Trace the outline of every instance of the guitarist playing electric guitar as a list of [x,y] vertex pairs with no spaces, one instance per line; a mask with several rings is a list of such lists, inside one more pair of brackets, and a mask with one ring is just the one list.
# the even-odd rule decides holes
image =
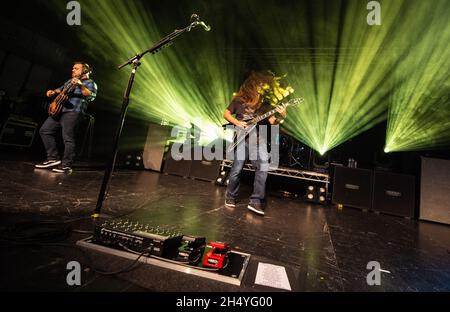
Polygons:
[[[253,120],[258,116],[267,112],[272,109],[270,104],[264,102],[264,91],[276,87],[276,77],[270,73],[253,72],[244,82],[233,98],[229,106],[225,109],[224,118],[237,127],[245,129],[247,125],[244,120]],[[268,171],[268,160],[267,149],[260,149],[258,152],[258,146],[253,146],[246,140],[241,143],[245,145],[245,157],[238,157],[237,148],[236,150],[233,164],[229,174],[229,182],[227,188],[225,199],[225,207],[235,207],[240,184],[240,175],[247,158],[256,159],[251,161],[255,169],[255,176],[253,192],[250,198],[247,208],[251,211],[259,215],[264,215],[265,187]],[[276,125],[283,122],[287,114],[286,109],[281,107],[276,109],[279,114],[279,117],[271,116],[261,122],[271,125]],[[258,145],[267,144],[267,139],[258,133]]]
[[[92,72],[91,68],[87,63],[81,62],[74,62],[72,69],[72,78],[67,81],[64,85],[57,89],[47,91],[46,96],[50,98],[56,95],[56,99],[52,102],[49,108],[49,116],[42,126],[39,131],[47,153],[47,159],[43,163],[35,165],[35,168],[44,169],[52,169],[53,172],[64,173],[70,173],[75,154],[75,128],[80,119],[80,115],[85,113],[88,104],[95,99],[97,92],[97,86],[95,82],[88,77]],[[64,155],[61,162],[59,158],[55,136],[61,129],[64,143]]]

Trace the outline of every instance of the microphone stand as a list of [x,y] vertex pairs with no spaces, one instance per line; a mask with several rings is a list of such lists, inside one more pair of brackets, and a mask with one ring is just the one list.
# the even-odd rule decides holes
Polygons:
[[123,99],[120,118],[113,142],[113,152],[106,168],[94,213],[91,217],[95,218],[99,218],[102,207],[114,167],[118,150],[118,144],[123,128],[129,102],[129,98],[137,70],[141,64],[140,60],[145,54],[150,53],[154,54],[160,51],[159,50],[172,44],[174,39],[183,33],[188,32],[197,25],[201,25],[198,20],[198,16],[195,16],[196,20],[186,27],[182,29],[177,29],[173,32],[162,39],[148,49],[134,56],[122,64],[118,66],[119,70],[130,64],[132,67],[127,87],[124,94]]

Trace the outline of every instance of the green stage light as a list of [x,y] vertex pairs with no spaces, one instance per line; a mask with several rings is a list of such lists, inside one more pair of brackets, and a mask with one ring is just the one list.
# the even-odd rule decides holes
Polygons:
[[326,152],[327,151],[326,148],[322,148],[319,152],[322,157]]
[[[408,11],[405,18],[414,22],[418,26],[411,28],[409,24],[402,27],[405,32],[409,30],[409,38],[413,38],[414,31],[416,40],[409,41],[410,52],[403,55],[393,73],[396,79],[396,85],[390,101],[385,148],[391,152],[431,149],[450,146],[450,102],[449,98],[450,90],[450,51],[448,47],[450,40],[450,28],[448,23],[450,16],[448,1],[431,1],[418,3],[415,11]],[[406,43],[408,39],[406,36],[401,38]]]
[[[445,105],[439,105],[438,111],[443,116],[437,119],[423,116],[417,122],[417,102],[423,107],[427,88],[447,85],[443,73],[449,74],[448,23],[450,19],[448,1],[381,0],[382,26],[368,26],[366,19],[368,13],[366,1],[316,1],[294,2],[289,5],[279,5],[274,1],[266,1],[264,6],[254,6],[252,1],[246,1],[247,8],[255,18],[254,25],[264,25],[263,31],[253,31],[268,49],[260,49],[260,62],[280,74],[287,73],[290,82],[295,90],[294,97],[300,96],[306,99],[305,104],[297,109],[290,109],[284,126],[286,131],[313,148],[321,154],[376,125],[386,119],[389,111],[388,150],[393,151],[406,140],[410,147],[418,148],[424,145],[424,141],[434,146],[440,141],[448,141],[448,96]],[[414,91],[414,95],[406,94],[407,90]],[[430,36],[425,33],[424,28],[429,30]],[[434,121],[440,125],[430,124]]]
[[[176,38],[173,45],[155,54],[148,54],[141,60],[142,64],[139,68],[130,98],[129,115],[159,124],[163,120],[172,125],[189,126],[193,123],[204,131],[202,144],[221,136],[221,125],[225,123],[223,116],[224,109],[229,103],[238,84],[240,62],[234,48],[236,40],[234,36],[237,23],[235,17],[216,14],[214,19],[206,22],[213,24],[212,31],[206,33],[200,25]],[[135,54],[143,51],[176,29],[180,29],[189,25],[191,13],[198,12],[195,3],[186,2],[179,4],[186,6],[185,10],[168,10],[164,18],[156,19],[159,15],[151,13],[165,8],[159,2],[94,0],[96,1],[79,1],[82,9],[82,25],[76,28],[79,36],[93,60],[110,68],[110,74],[95,78],[99,87],[99,95],[112,104],[104,109],[119,109],[131,68],[127,67],[119,71],[116,67]],[[58,14],[68,14],[65,5],[60,1],[54,1]]]
[[[205,2],[197,1],[181,1],[179,10],[164,10],[164,5],[157,2],[96,0],[92,1],[80,1],[82,9],[82,25],[77,28],[81,39],[95,61],[109,64],[112,73],[108,76],[97,78],[101,95],[110,101],[112,107],[120,108],[122,93],[127,83],[129,68],[118,72],[114,67],[135,54],[143,50],[173,30],[188,25],[190,13],[197,12],[197,4],[211,14],[207,20],[212,26],[212,32],[196,29],[177,38],[174,45],[154,55],[146,55],[139,71],[131,97],[130,115],[158,123],[162,120],[179,125],[197,124],[204,132],[205,143],[221,133],[224,109],[239,86],[239,77],[242,73],[241,65],[247,60],[246,67],[257,66],[272,70],[278,75],[287,74],[287,81],[295,90],[293,97],[304,97],[306,102],[297,108],[289,108],[284,130],[322,154],[388,118],[386,150],[391,151],[430,148],[450,143],[449,88],[449,28],[450,12],[447,0],[381,0],[382,26],[367,25],[367,1],[360,0],[334,1],[283,1],[267,0],[262,4],[254,0]],[[64,2],[53,0],[58,14],[65,16],[67,12]],[[153,11],[165,13],[152,15]]]

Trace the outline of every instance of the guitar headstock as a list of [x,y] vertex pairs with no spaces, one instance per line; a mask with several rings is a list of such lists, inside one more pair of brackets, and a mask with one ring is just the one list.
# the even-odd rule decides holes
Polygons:
[[293,98],[295,99],[290,99],[289,101],[282,104],[279,106],[286,107],[291,106],[295,106],[300,104],[304,102],[304,99],[302,98]]

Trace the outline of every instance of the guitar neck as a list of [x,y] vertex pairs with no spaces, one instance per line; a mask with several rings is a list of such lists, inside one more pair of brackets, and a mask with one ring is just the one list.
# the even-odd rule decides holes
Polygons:
[[70,82],[69,82],[67,86],[65,86],[61,92],[63,94],[67,93],[73,90],[73,89],[76,85]]
[[262,115],[255,117],[254,122],[256,123],[261,121],[267,118],[276,113],[277,108],[285,107],[288,105],[280,105],[276,107],[276,108],[269,111]]

